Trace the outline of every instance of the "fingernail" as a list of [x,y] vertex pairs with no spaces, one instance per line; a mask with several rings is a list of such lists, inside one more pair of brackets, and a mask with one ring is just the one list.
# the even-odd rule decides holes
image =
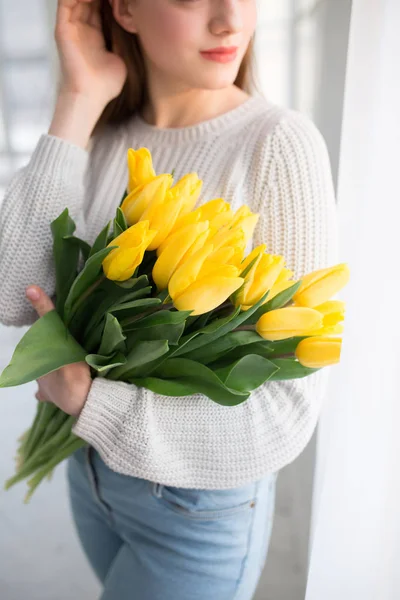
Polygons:
[[27,297],[31,300],[34,301],[38,300],[40,295],[37,289],[35,288],[29,287],[31,288],[27,288],[26,293]]

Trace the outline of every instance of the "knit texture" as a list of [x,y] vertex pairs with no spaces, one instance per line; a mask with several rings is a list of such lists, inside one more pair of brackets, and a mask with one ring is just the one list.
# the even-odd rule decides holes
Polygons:
[[[250,249],[262,243],[266,243],[268,252],[284,256],[296,279],[314,270],[338,263],[337,215],[329,156],[323,136],[310,118],[301,112],[276,105],[261,96],[252,96],[238,107],[220,116],[193,126],[174,129],[164,129],[149,125],[136,114],[126,123],[106,130],[85,149],[49,134],[42,134],[28,164],[17,171],[8,185],[0,211],[0,321],[6,325],[22,326],[33,323],[38,318],[23,293],[29,284],[38,284],[52,297],[55,291],[50,222],[67,207],[77,223],[76,235],[83,237],[91,244],[106,222],[113,218],[127,184],[127,149],[145,147],[151,150],[156,173],[170,172],[175,168],[175,181],[188,172],[196,172],[203,181],[202,194],[196,206],[219,196],[228,201],[234,211],[244,203],[260,215]],[[114,471],[171,486],[210,489],[233,488],[261,478],[268,473],[277,471],[297,458],[309,441],[316,427],[330,372],[328,367],[302,379],[266,382],[237,407],[223,407],[201,394],[179,397],[163,396],[131,384],[98,378],[94,379],[85,405],[72,431],[96,448],[107,465]]]

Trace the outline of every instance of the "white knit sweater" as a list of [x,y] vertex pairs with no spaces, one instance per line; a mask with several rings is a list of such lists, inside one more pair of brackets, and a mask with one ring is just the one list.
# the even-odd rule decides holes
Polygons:
[[[0,210],[0,321],[6,325],[22,326],[33,323],[38,317],[23,294],[28,284],[37,284],[53,297],[55,288],[50,224],[67,206],[78,225],[75,234],[91,243],[102,228],[113,217],[127,184],[127,148],[150,148],[157,174],[175,169],[175,181],[186,173],[195,171],[203,181],[202,194],[197,205],[216,197],[224,197],[235,210],[244,203],[260,215],[251,248],[265,242],[270,253],[283,254],[296,279],[316,269],[338,263],[336,206],[329,157],[324,139],[312,120],[305,114],[273,104],[261,96],[253,96],[238,107],[216,118],[185,128],[161,129],[146,123],[137,115],[122,126],[110,128],[86,150],[47,133],[41,136],[27,165],[16,171],[8,186]],[[72,431],[96,448],[107,465],[115,471],[172,486],[213,489],[233,488],[258,479],[289,464],[304,450],[316,427],[331,366],[303,379],[267,382],[251,394],[247,401],[235,407],[223,407],[201,394],[181,397],[162,396],[135,385],[98,378],[93,381],[86,403]]]

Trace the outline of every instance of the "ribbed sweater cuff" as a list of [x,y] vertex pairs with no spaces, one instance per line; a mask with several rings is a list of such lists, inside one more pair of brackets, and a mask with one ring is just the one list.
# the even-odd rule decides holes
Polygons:
[[72,428],[72,432],[94,446],[104,448],[106,452],[112,450],[115,446],[120,435],[121,422],[124,422],[127,414],[131,409],[131,405],[134,398],[133,390],[136,386],[121,382],[116,382],[99,377],[95,377],[93,381],[87,398],[84,406],[80,414]]

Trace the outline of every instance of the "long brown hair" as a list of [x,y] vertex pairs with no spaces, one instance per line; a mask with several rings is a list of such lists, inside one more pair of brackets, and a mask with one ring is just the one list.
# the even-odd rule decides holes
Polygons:
[[[123,29],[115,19],[110,5],[109,0],[103,0],[100,9],[103,34],[107,50],[118,52],[127,65],[128,74],[123,89],[119,95],[108,103],[93,129],[91,137],[98,134],[107,124],[119,124],[127,120],[148,101],[145,63],[137,34],[130,33]],[[242,60],[234,85],[250,94],[260,91],[256,77],[256,66],[254,48],[254,35]]]

